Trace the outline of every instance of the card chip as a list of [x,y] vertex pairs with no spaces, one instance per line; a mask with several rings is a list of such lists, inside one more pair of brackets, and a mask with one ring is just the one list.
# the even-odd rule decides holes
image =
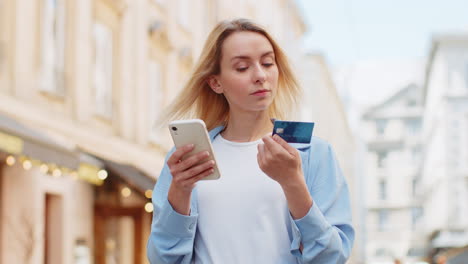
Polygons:
[[277,128],[276,131],[277,134],[282,134],[284,132],[284,128]]

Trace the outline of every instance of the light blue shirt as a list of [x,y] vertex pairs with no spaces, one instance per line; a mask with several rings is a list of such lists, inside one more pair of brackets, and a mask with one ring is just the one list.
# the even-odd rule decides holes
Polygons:
[[[290,217],[291,224],[293,231],[290,238],[290,252],[297,258],[300,263],[314,263],[327,264],[345,263],[350,254],[354,239],[354,230],[351,224],[351,212],[348,188],[330,145],[317,137],[313,137],[310,144],[296,146],[301,155],[304,174],[309,191],[313,200],[313,204],[309,211],[303,218],[294,220]],[[191,211],[189,216],[182,215],[174,211],[167,198],[168,192],[172,177],[166,163],[154,189],[152,199],[154,208],[151,232],[147,246],[147,254],[151,264],[168,263],[191,263],[194,250],[194,243],[197,230],[198,211],[197,206],[197,187],[192,191],[191,204]],[[223,127],[218,127],[209,132],[211,141],[222,131]],[[299,248],[302,242],[303,247],[302,254]],[[171,155],[174,149],[167,156]]]

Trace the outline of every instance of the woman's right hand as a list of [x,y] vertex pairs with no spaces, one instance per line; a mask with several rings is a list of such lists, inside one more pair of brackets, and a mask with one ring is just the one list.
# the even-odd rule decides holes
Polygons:
[[190,211],[190,199],[191,193],[197,182],[207,176],[208,176],[214,172],[214,160],[210,159],[200,164],[195,165],[209,156],[209,152],[205,151],[197,153],[182,161],[182,157],[193,150],[194,146],[192,143],[179,148],[171,155],[167,161],[167,164],[170,170],[172,176],[172,180],[168,195],[168,199],[174,210],[181,214],[189,215]]

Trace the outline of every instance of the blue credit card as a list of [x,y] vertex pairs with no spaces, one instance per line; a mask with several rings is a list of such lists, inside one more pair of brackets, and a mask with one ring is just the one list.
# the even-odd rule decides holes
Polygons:
[[289,143],[305,143],[307,144],[311,142],[312,135],[314,127],[314,122],[305,122],[287,121],[275,120],[274,122],[273,135],[277,134],[279,136]]

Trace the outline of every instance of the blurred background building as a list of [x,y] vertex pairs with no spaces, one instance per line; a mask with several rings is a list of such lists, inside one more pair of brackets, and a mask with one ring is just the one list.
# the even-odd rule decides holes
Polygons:
[[367,147],[368,153],[365,161],[367,165],[366,178],[366,202],[367,214],[366,259],[372,263],[375,262],[396,259],[408,259],[414,256],[407,256],[412,246],[414,230],[418,227],[422,213],[422,205],[416,198],[416,188],[420,179],[418,172],[421,159],[422,111],[421,88],[416,85],[412,84],[405,87],[381,103],[368,110],[364,116],[365,124],[363,130],[367,139]]
[[[464,34],[443,34],[434,36],[431,44],[431,48],[426,69],[426,76],[423,88],[424,118],[424,133],[422,138],[424,145],[424,156],[420,171],[421,175],[420,194],[424,212],[424,223],[422,227],[428,242],[431,256],[444,253],[453,258],[455,263],[466,263],[468,259],[468,121],[468,33]],[[461,257],[462,252],[465,252],[465,257]],[[459,262],[455,262],[457,258]]]
[[[307,29],[294,0],[261,1],[167,0],[42,0],[38,1],[16,0],[0,0],[0,263],[40,263],[49,264],[88,263],[105,264],[147,263],[145,247],[150,228],[152,207],[150,201],[152,187],[156,181],[166,153],[172,144],[167,132],[153,128],[156,117],[177,93],[190,73],[209,31],[219,20],[237,17],[247,17],[264,24],[286,50],[305,88],[307,110],[301,111],[301,118],[317,122],[316,134],[331,142],[354,194],[359,186],[354,184],[353,151],[353,137],[349,131],[342,107],[322,57],[302,54],[299,47],[301,39]],[[359,239],[350,264],[359,259]],[[357,200],[353,198],[354,216],[359,216]]]
[[434,263],[443,258],[450,264],[468,262],[468,209],[466,203],[468,199],[468,33],[437,35],[433,37],[427,61],[424,81],[421,88],[416,85],[409,85],[382,103],[368,110],[363,116],[363,123],[366,127],[367,151],[365,178],[367,216],[365,230],[366,261],[370,263],[393,263],[394,259],[399,259],[408,263]]

